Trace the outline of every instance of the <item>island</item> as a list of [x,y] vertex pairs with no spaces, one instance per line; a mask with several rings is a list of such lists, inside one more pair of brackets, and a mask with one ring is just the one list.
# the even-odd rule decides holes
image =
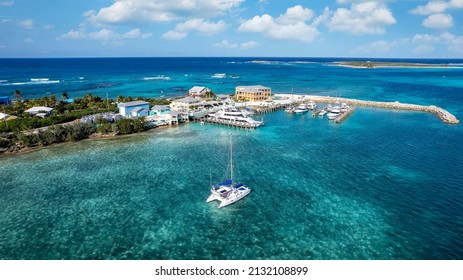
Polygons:
[[334,62],[333,65],[345,67],[356,68],[388,68],[392,67],[405,68],[448,68],[452,66],[448,64],[440,64],[422,63],[400,62],[390,62],[368,61],[340,61],[338,62]]

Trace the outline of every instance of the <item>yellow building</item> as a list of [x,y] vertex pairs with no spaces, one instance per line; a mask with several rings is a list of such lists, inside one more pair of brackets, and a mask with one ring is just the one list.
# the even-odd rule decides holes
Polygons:
[[265,87],[260,85],[257,85],[253,86],[240,86],[236,87],[235,97],[237,100],[256,101],[263,101],[269,99],[271,96],[271,88]]

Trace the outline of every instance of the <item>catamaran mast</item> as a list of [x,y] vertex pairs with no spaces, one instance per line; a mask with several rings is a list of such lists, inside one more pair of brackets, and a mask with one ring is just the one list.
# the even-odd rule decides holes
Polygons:
[[233,150],[232,139],[232,135],[230,132],[230,168],[231,174],[230,178],[232,182],[233,185]]

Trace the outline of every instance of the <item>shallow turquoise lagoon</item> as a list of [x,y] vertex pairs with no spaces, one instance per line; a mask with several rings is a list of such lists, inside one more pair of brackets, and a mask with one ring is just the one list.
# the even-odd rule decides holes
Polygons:
[[[0,249],[0,259],[463,259],[463,253],[463,172],[462,125],[445,125],[433,114],[360,108],[340,126],[310,115],[291,116],[282,111],[264,115],[266,126],[253,131],[241,130],[208,124],[192,123],[168,129],[156,129],[143,134],[108,140],[94,140],[53,147],[17,156],[0,158]],[[218,209],[216,202],[206,203],[210,184],[225,178],[229,133],[233,133],[236,178],[254,190],[248,197],[226,208]]]

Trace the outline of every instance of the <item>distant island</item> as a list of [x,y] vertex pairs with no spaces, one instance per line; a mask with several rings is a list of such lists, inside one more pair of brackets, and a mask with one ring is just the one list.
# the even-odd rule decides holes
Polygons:
[[369,68],[392,67],[415,68],[445,68],[450,67],[449,64],[436,64],[422,63],[400,62],[386,62],[364,61],[341,61],[339,62],[334,62],[334,65],[346,67],[359,68]]

